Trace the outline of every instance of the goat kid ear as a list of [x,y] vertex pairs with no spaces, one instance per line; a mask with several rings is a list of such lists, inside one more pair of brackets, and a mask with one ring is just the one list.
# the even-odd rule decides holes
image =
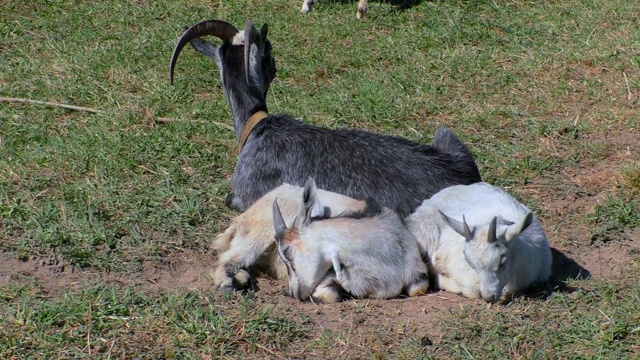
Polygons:
[[311,210],[310,217],[329,217],[331,213],[331,209],[329,207],[325,207],[317,196],[317,188],[315,183],[313,179],[309,178],[307,182],[311,181],[310,190],[312,194],[313,199],[313,205]]
[[311,218],[316,217],[329,217],[330,215],[330,208],[326,207],[321,204],[319,200],[316,200],[314,205],[311,210],[310,216]]
[[533,213],[529,212],[524,218],[514,224],[507,227],[504,232],[504,236],[507,242],[510,242],[524,231],[532,224],[533,218]]
[[287,227],[285,223],[279,207],[277,203],[277,199],[275,199],[273,205],[273,218],[276,235],[276,241],[279,247],[283,238],[285,230],[287,230]]
[[309,177],[305,183],[303,191],[303,203],[299,217],[298,216],[299,225],[307,225],[310,223],[315,211],[316,212],[324,212],[324,208],[318,203],[317,198],[317,189],[315,181],[313,178]]
[[442,211],[438,210],[438,211],[443,219],[447,224],[450,227],[457,233],[464,237],[468,241],[473,240],[473,231],[469,227],[464,216],[462,221],[459,221],[452,218],[443,213]]
[[281,259],[287,266],[288,271],[292,271],[292,267],[291,262],[285,255],[286,250],[291,246],[288,240],[284,240],[284,233],[287,228],[283,218],[279,207],[276,199],[273,204],[273,212],[274,224],[276,232],[276,246],[278,254]]

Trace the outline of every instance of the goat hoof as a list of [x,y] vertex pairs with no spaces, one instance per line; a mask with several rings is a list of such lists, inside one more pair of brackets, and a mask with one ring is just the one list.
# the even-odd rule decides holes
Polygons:
[[367,10],[367,8],[363,8],[359,7],[357,11],[357,19],[362,19],[366,16]]
[[429,288],[429,283],[427,282],[421,282],[423,283],[418,283],[411,285],[409,289],[408,294],[409,297],[413,297],[422,295],[426,294]]
[[423,274],[418,278],[413,281],[408,287],[406,292],[409,297],[413,297],[423,295],[428,291],[429,287],[429,281],[427,275]]
[[247,288],[250,285],[251,277],[247,270],[241,269],[236,272],[236,273],[233,278],[234,280],[234,284],[237,285],[236,288],[243,289]]
[[311,296],[311,301],[314,303],[336,303],[342,301],[341,291],[340,293],[341,287],[336,283],[332,282],[332,283],[325,285],[318,286],[315,290]]
[[219,286],[218,289],[219,292],[224,293],[230,294],[234,292],[236,290],[233,285],[222,285],[224,286]]
[[234,192],[232,192],[228,194],[225,200],[225,204],[228,208],[240,211],[242,211],[242,209],[240,209],[240,207],[235,204],[234,205],[235,196]]
[[312,303],[317,304],[324,304],[337,303],[341,301],[342,299],[339,293],[326,293],[328,294],[315,295],[315,294],[310,297]]
[[305,1],[302,6],[301,11],[301,13],[305,14],[309,12],[311,10],[311,6],[315,3],[312,1]]

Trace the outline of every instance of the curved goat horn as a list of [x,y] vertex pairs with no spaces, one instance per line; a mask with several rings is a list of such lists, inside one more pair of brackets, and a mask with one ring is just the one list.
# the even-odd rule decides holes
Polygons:
[[216,36],[225,42],[229,42],[239,32],[234,26],[227,22],[219,20],[207,20],[197,24],[186,30],[179,40],[174,49],[170,65],[170,71],[169,75],[171,85],[173,82],[173,74],[176,61],[182,48],[193,39],[208,35]]
[[247,20],[245,25],[244,36],[244,50],[245,70],[246,80],[249,84],[249,70],[250,56],[251,46],[257,38],[258,34],[257,30],[250,20]]

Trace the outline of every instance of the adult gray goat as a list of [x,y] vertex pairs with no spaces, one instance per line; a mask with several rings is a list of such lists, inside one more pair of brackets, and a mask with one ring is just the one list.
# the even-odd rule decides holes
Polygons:
[[[271,54],[271,43],[267,38],[268,28],[265,23],[259,31],[250,21],[246,22],[244,31],[239,31],[232,25],[222,20],[207,20],[195,25],[184,32],[175,47],[170,65],[170,80],[172,84],[175,64],[182,49],[188,42],[199,52],[212,58],[220,68],[222,83],[233,114],[235,131],[239,146],[239,154],[232,180],[232,192],[227,198],[227,206],[243,211],[269,191],[284,183],[302,186],[309,177],[314,177],[319,188],[360,199],[375,199],[380,205],[394,209],[402,218],[408,215],[424,200],[445,187],[457,184],[471,184],[482,180],[471,153],[461,140],[447,128],[437,128],[432,145],[424,145],[401,138],[356,130],[332,130],[310,125],[285,114],[268,115],[265,95],[276,74],[275,61]],[[219,46],[201,39],[205,35],[217,36],[223,43]]]

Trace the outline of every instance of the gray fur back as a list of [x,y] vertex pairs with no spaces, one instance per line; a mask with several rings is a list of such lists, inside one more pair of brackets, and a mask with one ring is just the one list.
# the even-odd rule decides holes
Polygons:
[[426,199],[445,187],[458,184],[469,184],[481,181],[480,175],[469,149],[448,128],[440,128],[436,131],[432,145],[424,145],[402,138],[355,130],[333,130],[308,125],[287,115],[271,115],[255,127],[238,159],[232,182],[234,194],[231,205],[243,211],[264,194],[285,182],[302,187],[308,177],[313,177],[319,188],[349,196],[356,199],[374,199],[381,205],[391,208],[403,218],[408,215]]

